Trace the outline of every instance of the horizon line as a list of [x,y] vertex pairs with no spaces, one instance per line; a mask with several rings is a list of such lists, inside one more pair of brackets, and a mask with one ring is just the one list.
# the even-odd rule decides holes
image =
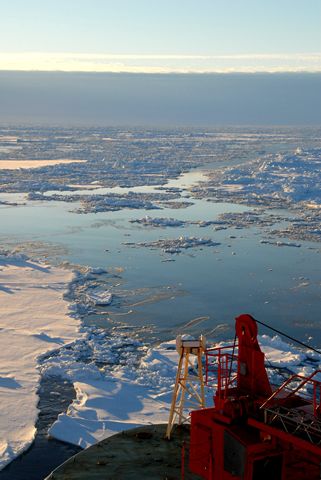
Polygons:
[[265,74],[271,76],[275,75],[292,74],[290,75],[301,74],[314,75],[321,74],[321,69],[311,70],[300,69],[292,70],[227,70],[221,71],[217,70],[209,71],[147,71],[144,70],[140,71],[123,70],[119,71],[114,71],[108,70],[104,71],[94,70],[81,70],[39,69],[6,69],[0,67],[0,73],[36,73],[47,74],[51,73],[70,74],[100,74],[102,75],[106,74],[119,75],[140,75],[153,76],[151,75],[169,76],[173,75],[182,76],[186,75],[193,76],[220,75],[220,76],[235,75],[261,75]]
[[321,53],[317,52],[312,53],[292,54],[256,54],[210,55],[148,54],[115,54],[59,52],[0,52],[0,71],[25,71],[97,73],[124,73],[169,74],[216,73],[220,74],[231,73],[301,73],[306,72],[313,73],[321,73]]

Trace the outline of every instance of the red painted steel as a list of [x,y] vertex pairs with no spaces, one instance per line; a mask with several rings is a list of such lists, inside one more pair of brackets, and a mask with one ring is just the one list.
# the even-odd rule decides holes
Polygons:
[[236,318],[236,342],[230,346],[207,350],[206,355],[206,384],[212,386],[216,378],[214,407],[191,412],[191,431],[189,464],[190,470],[206,480],[320,480],[321,446],[321,383],[315,378],[319,370],[308,377],[293,375],[280,387],[273,391],[265,368],[264,357],[257,339],[257,324],[254,318],[249,315],[242,315]]

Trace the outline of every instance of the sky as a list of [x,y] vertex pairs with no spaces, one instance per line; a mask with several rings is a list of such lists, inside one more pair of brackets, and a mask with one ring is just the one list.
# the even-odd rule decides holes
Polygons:
[[315,0],[228,0],[54,0],[12,0],[0,2],[0,70],[41,70],[168,73],[209,72],[240,72],[321,71],[321,0]]
[[0,0],[0,123],[124,125],[202,125],[251,124],[321,125],[321,0],[129,0]]
[[308,73],[204,74],[170,74],[42,72],[0,72],[0,121],[3,125],[26,124],[40,125],[137,126],[150,127],[197,126],[204,127],[230,125],[321,125],[321,73]]

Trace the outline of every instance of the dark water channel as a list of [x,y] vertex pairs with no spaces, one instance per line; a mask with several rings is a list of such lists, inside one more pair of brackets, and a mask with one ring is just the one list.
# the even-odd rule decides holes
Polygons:
[[0,480],[43,480],[51,471],[70,457],[80,451],[80,448],[48,437],[47,433],[49,428],[56,419],[59,414],[66,411],[73,398],[75,398],[75,392],[72,384],[58,377],[49,377],[51,378],[42,379],[40,384],[38,409],[40,410],[38,419],[36,424],[37,432],[35,440],[29,449],[12,462],[0,472]]

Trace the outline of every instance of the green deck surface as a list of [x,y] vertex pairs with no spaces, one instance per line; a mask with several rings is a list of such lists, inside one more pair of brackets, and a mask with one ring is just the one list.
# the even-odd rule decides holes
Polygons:
[[188,457],[189,427],[175,428],[170,442],[164,438],[167,425],[152,425],[137,428],[122,432],[106,439],[81,452],[67,461],[48,476],[46,480],[101,480],[105,479],[124,480],[136,480],[140,479],[153,480],[178,480],[182,478],[181,472],[182,458],[182,445],[186,443],[185,468],[185,480],[199,480],[199,477],[188,472]]

